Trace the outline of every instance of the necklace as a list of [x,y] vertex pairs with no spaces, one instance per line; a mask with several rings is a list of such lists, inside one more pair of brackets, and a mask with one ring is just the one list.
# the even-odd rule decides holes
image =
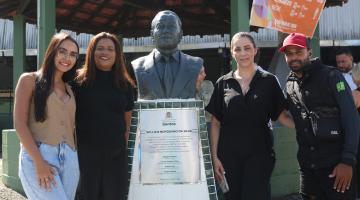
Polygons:
[[235,74],[235,79],[239,82],[243,95],[246,95],[250,88],[250,83],[255,73],[253,73],[249,76],[248,77],[240,76],[238,70],[236,70],[234,74]]

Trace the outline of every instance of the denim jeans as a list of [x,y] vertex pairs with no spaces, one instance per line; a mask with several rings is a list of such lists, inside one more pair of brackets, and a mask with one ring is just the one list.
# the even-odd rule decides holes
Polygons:
[[29,155],[22,146],[20,150],[19,161],[19,176],[24,190],[29,200],[74,200],[79,178],[79,169],[77,151],[75,151],[69,146],[64,142],[54,146],[42,143],[38,143],[39,150],[44,160],[50,164],[55,170],[54,180],[56,181],[56,186],[51,185],[51,191],[47,191],[44,187],[39,187],[38,179],[35,166],[33,161]]

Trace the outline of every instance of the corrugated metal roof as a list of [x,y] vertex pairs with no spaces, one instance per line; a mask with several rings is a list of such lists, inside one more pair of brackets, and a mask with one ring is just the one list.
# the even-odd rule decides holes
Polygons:
[[331,7],[324,10],[321,17],[320,22],[320,38],[323,40],[360,40],[360,0],[351,0],[346,4],[341,7]]

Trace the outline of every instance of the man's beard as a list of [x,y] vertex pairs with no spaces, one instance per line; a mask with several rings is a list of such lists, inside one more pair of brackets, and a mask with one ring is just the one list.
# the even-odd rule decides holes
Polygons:
[[[305,66],[311,62],[307,59],[308,60],[302,60],[304,61],[299,60],[295,60],[291,61],[288,65],[290,67],[291,71],[295,72],[296,73],[301,72],[303,71]],[[294,66],[292,65],[296,63],[296,64],[298,65]]]
[[339,68],[339,70],[343,73],[347,73],[351,71],[352,69],[352,67],[349,67],[345,68]]

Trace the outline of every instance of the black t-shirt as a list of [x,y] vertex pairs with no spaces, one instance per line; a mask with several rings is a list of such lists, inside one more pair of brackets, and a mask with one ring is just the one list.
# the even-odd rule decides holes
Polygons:
[[250,84],[250,88],[244,97],[242,93],[240,85],[234,77],[233,71],[221,77],[217,82],[209,104],[205,109],[217,118],[221,124],[219,141],[218,146],[218,154],[236,154],[243,156],[258,152],[267,152],[271,150],[273,141],[271,129],[269,126],[270,119],[276,121],[280,114],[284,109],[286,105],[285,97],[275,76],[268,72],[258,69],[255,74]]
[[113,149],[125,147],[125,141],[124,134],[126,130],[124,117],[124,113],[133,109],[134,101],[132,90],[129,86],[129,90],[122,91],[114,85],[111,73],[96,69],[96,78],[92,86],[81,86],[74,84],[73,88],[75,93],[77,106],[76,113],[77,142],[80,147],[85,146],[95,148],[106,148]]

